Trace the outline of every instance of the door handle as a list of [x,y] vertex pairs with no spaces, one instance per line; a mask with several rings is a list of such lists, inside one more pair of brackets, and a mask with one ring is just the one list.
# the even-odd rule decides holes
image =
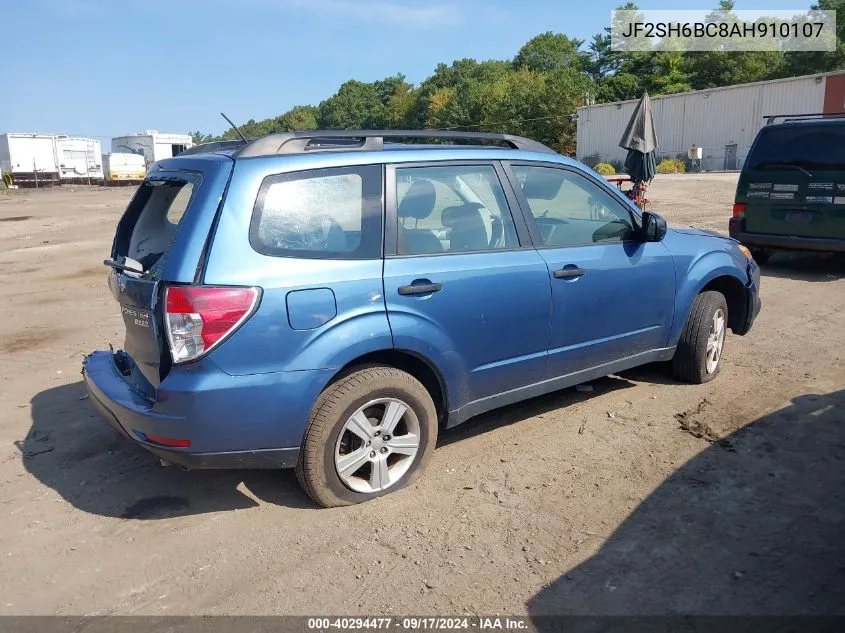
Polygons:
[[565,267],[561,269],[554,271],[553,276],[560,279],[575,278],[582,276],[586,274],[586,270],[582,268],[572,266],[574,267]]
[[440,291],[442,288],[442,283],[423,283],[419,284],[413,284],[399,287],[397,292],[401,295],[405,295],[428,294]]

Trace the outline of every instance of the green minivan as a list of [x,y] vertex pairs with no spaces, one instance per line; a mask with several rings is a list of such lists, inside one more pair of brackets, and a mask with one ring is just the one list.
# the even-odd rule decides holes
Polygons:
[[760,129],[747,157],[738,181],[732,215],[729,224],[729,235],[749,247],[757,263],[764,263],[774,251],[845,252],[845,118],[816,119],[793,119],[767,125]]

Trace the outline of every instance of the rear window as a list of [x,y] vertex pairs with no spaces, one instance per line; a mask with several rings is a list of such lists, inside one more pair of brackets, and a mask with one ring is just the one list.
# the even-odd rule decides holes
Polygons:
[[200,183],[200,176],[174,179],[158,179],[145,181],[139,188],[129,205],[118,226],[115,244],[115,257],[125,257],[138,263],[143,271],[148,271],[161,261],[174,239],[179,225]]
[[757,170],[792,165],[805,169],[828,170],[838,170],[845,169],[845,125],[819,125],[803,124],[794,126],[775,126],[762,129],[746,164],[746,169]]
[[253,213],[250,229],[250,243],[258,253],[274,256],[350,259],[379,258],[381,249],[382,196],[381,166],[369,166],[304,171],[270,176],[262,183]]

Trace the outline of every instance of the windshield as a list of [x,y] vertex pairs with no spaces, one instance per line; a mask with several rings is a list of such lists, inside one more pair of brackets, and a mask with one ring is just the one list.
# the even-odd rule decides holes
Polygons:
[[797,126],[763,128],[752,152],[747,161],[747,169],[753,170],[768,169],[791,169],[797,167],[805,169],[824,170],[845,170],[845,125],[803,125]]

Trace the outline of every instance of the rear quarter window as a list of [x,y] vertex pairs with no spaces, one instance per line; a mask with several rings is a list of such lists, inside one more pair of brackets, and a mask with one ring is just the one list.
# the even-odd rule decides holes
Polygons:
[[346,259],[367,259],[381,257],[382,227],[382,169],[380,165],[363,166],[302,171],[270,176],[263,181],[256,201],[250,226],[250,244],[258,252],[269,256]]

